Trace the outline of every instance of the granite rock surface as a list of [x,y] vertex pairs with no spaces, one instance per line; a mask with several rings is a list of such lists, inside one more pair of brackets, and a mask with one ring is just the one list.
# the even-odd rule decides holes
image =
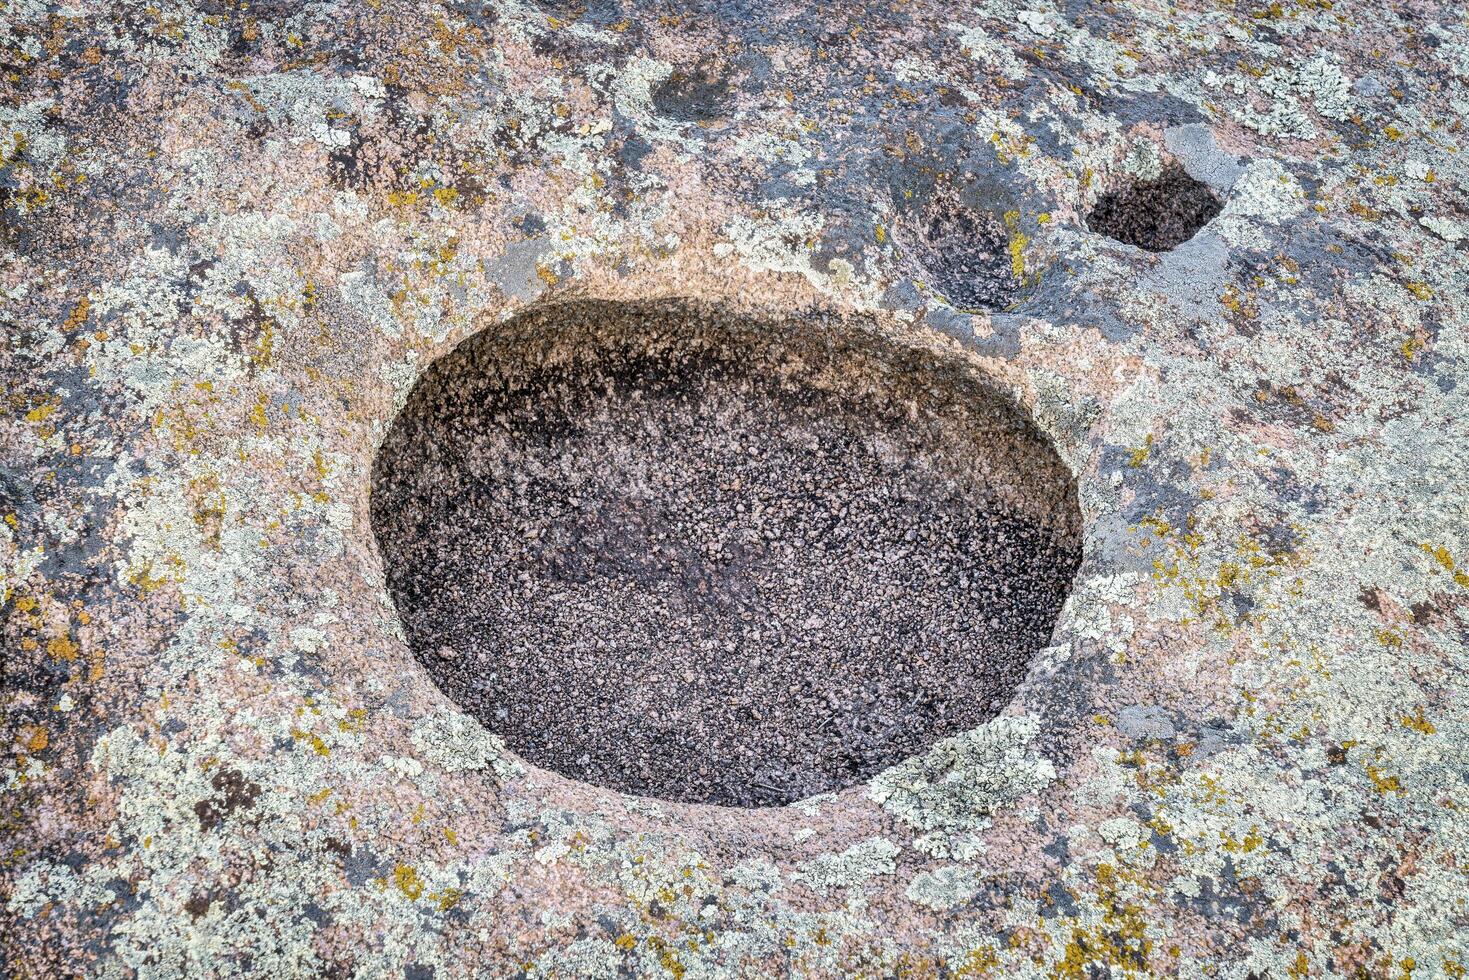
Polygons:
[[[1469,966],[1466,787],[1469,764],[1469,350],[1469,22],[1454,2],[922,3],[330,2],[13,2],[0,10],[0,606],[5,747],[0,763],[0,942],[7,976],[971,977],[1462,977]],[[1054,634],[1001,714],[853,787],[784,807],[732,809],[622,796],[527,765],[436,688],[403,639],[367,516],[375,450],[418,376],[465,337],[570,301],[693,301],[746,317],[834,316],[982,369],[1028,411],[1076,476],[1085,554]],[[1089,226],[1096,203],[1178,170],[1218,198],[1220,211],[1174,247],[1152,252]]]

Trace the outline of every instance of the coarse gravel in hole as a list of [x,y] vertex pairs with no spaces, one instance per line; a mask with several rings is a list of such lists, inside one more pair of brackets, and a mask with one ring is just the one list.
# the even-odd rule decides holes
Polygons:
[[747,807],[779,804],[850,785],[991,717],[1009,701],[1035,650],[1047,642],[1079,559],[1078,522],[1070,476],[1040,435],[1002,397],[941,360],[838,339],[829,325],[753,324],[678,305],[586,303],[521,318],[508,328],[478,335],[431,366],[394,423],[375,463],[371,512],[390,588],[415,654],[446,693],[528,761],[576,779],[638,795]]
[[1192,177],[1177,163],[1169,163],[1155,179],[1135,182],[1101,196],[1087,218],[1088,228],[1120,241],[1154,252],[1168,251],[1189,240],[1222,211],[1223,204],[1208,186]]

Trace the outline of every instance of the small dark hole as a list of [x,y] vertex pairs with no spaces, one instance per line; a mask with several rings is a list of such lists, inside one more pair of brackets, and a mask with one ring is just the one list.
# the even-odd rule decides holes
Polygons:
[[692,72],[676,70],[666,79],[657,85],[652,93],[652,101],[655,109],[663,115],[681,122],[708,122],[718,118],[724,111],[731,87],[728,75],[707,66],[702,66]]
[[899,232],[929,280],[948,303],[965,310],[1002,309],[1014,300],[1022,284],[1015,275],[1009,244],[1009,235],[1002,219],[994,213],[965,203],[953,192],[938,192],[922,207],[901,218]]
[[1190,239],[1222,210],[1222,201],[1204,184],[1194,179],[1178,164],[1169,164],[1155,180],[1136,182],[1102,196],[1088,217],[1087,224],[1090,229],[1120,241],[1151,251],[1167,251]]

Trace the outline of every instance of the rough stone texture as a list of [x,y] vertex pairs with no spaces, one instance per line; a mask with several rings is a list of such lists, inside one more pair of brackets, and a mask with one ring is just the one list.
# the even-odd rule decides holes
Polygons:
[[806,316],[783,323],[742,323],[687,304],[576,303],[478,335],[433,365],[412,393],[377,454],[370,511],[392,594],[417,659],[457,704],[471,711],[526,760],[598,785],[663,799],[747,806],[789,802],[851,785],[950,735],[973,728],[1003,708],[1052,631],[1080,557],[1074,484],[1064,464],[1006,400],[957,363],[850,344],[861,325]]
[[[1466,359],[1469,28],[1452,2],[762,5],[165,3],[12,4],[0,18],[3,383],[0,543],[5,688],[0,937],[9,974],[462,976],[1460,976],[1468,965],[1465,896],[1469,517]],[[875,332],[966,359],[1027,407],[1077,477],[1085,557],[1052,639],[1000,716],[858,786],[784,807],[743,810],[627,798],[529,766],[437,690],[400,635],[366,508],[373,454],[418,373],[468,335],[561,301],[685,298],[759,320],[810,310],[868,318]],[[1222,212],[1174,250],[1154,254],[1090,231],[1083,220],[1103,194],[1158,175],[1173,161],[1220,196]],[[1005,265],[988,233],[962,258],[972,307],[915,237],[945,200],[1005,233]]]

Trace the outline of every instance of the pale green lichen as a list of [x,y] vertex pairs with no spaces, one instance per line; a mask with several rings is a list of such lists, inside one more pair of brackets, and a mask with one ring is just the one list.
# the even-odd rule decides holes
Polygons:
[[508,751],[499,737],[486,730],[478,721],[460,711],[444,710],[421,719],[413,729],[412,742],[424,759],[450,773],[489,769],[501,780],[516,778],[525,769]]
[[911,901],[938,911],[947,911],[972,899],[980,891],[982,876],[974,868],[958,865],[944,865],[915,876],[906,891],[906,895]]
[[1307,209],[1305,194],[1298,180],[1278,161],[1265,159],[1252,162],[1239,177],[1220,214],[1210,225],[1232,246],[1247,248],[1267,248],[1272,236],[1270,227],[1289,221]]
[[880,837],[857,843],[839,853],[823,855],[803,863],[793,876],[820,893],[833,888],[854,886],[874,877],[893,874],[895,870],[895,859],[901,850],[900,846],[884,838]]
[[1006,803],[1044,788],[1057,776],[1053,764],[1030,747],[1040,727],[1034,716],[1001,716],[971,731],[939,741],[925,754],[886,770],[873,779],[868,792],[872,798],[909,827],[923,834],[921,848],[938,856],[960,847],[972,855],[973,845],[965,846],[971,835],[989,826],[989,815]]

